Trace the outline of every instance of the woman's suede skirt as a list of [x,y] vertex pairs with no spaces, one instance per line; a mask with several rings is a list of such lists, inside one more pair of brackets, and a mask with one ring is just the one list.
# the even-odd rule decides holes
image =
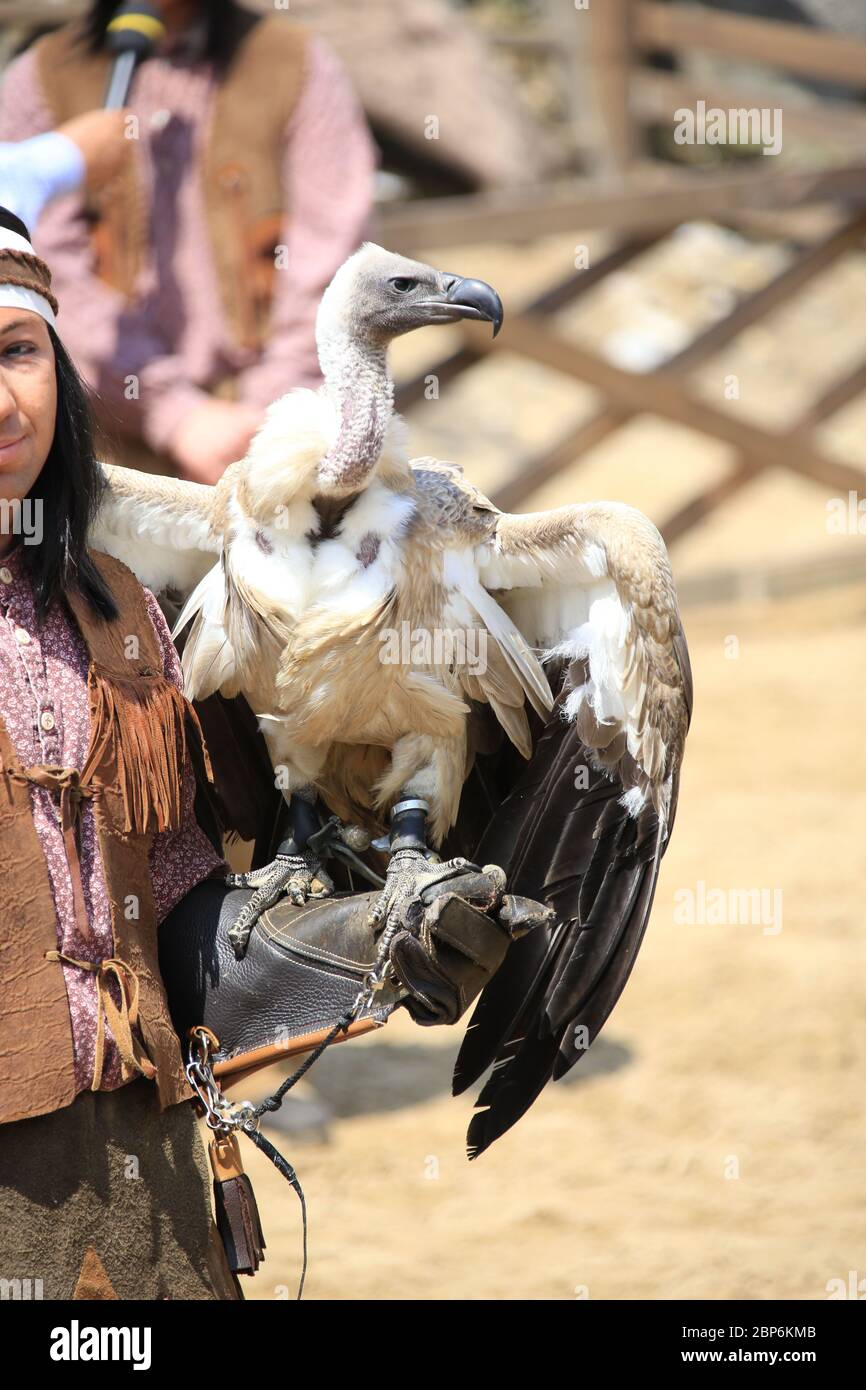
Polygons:
[[238,1278],[231,1273],[212,1217],[210,1169],[191,1103],[177,1104],[160,1111],[154,1085],[140,1077],[114,1091],[81,1093],[70,1105],[46,1115],[0,1125],[0,1298],[163,1300],[242,1299]]

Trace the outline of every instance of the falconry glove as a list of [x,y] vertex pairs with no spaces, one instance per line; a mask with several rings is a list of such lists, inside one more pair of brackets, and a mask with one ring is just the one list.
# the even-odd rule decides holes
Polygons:
[[495,865],[482,870],[462,859],[430,867],[444,871],[424,887],[390,940],[389,957],[394,974],[407,992],[403,1004],[417,1024],[453,1024],[466,1012],[504,960],[510,942],[535,927],[552,922],[554,913],[535,901],[503,893],[504,873]]
[[434,865],[421,893],[402,910],[387,942],[386,961],[381,962],[383,931],[370,924],[370,910],[377,894],[338,895],[299,906],[285,898],[261,915],[253,927],[245,956],[237,959],[229,931],[250,897],[250,889],[233,889],[214,877],[196,886],[169,915],[160,927],[160,964],[177,1032],[184,1037],[189,1028],[203,1023],[219,1040],[215,1074],[241,1073],[308,1049],[353,1007],[382,963],[379,986],[358,1012],[349,1033],[365,1031],[384,1022],[401,1003],[420,1024],[452,1023],[461,1017],[500,966],[512,940],[553,917],[540,903],[503,894],[504,874],[494,866],[483,871],[463,860]]

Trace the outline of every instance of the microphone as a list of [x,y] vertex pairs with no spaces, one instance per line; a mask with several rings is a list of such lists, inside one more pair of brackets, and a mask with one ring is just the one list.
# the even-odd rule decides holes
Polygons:
[[106,37],[108,51],[116,55],[110,73],[104,103],[105,109],[120,109],[126,104],[133,75],[138,63],[150,56],[165,33],[165,27],[160,17],[158,4],[148,3],[144,0],[124,0],[114,17],[107,26]]

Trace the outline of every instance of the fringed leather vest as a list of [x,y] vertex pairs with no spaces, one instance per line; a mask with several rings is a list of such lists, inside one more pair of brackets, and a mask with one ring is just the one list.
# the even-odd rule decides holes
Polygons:
[[[56,914],[47,867],[32,817],[30,785],[46,786],[55,796],[67,846],[79,924],[88,936],[76,847],[76,819],[83,798],[92,800],[99,850],[111,906],[113,945],[112,956],[96,968],[88,962],[73,962],[96,973],[99,1005],[94,1090],[100,1087],[103,1030],[107,1019],[120,1052],[125,1081],[140,1074],[156,1082],[161,1109],[191,1096],[158,968],[156,920],[149,871],[149,849],[155,833],[181,828],[182,781],[188,741],[202,739],[196,714],[177,688],[163,674],[161,651],[138,580],[121,562],[104,555],[92,555],[116,601],[120,615],[112,622],[100,618],[76,595],[67,599],[89,650],[88,688],[91,728],[84,768],[22,767],[0,720],[0,1123],[50,1112],[71,1103],[76,1094],[70,1014],[56,932]],[[113,978],[121,989],[119,1008],[107,984]]]
[[[189,174],[201,180],[213,254],[227,324],[240,347],[260,349],[266,337],[275,271],[275,248],[280,242],[285,212],[282,172],[286,128],[302,88],[307,38],[306,30],[274,15],[255,22],[250,15],[250,26],[216,88],[212,119],[202,164]],[[130,298],[143,265],[149,239],[148,212],[136,169],[134,147],[122,173],[97,193],[88,195],[87,211],[92,224],[96,274]],[[36,46],[40,82],[57,124],[102,105],[111,58],[106,52],[91,54],[80,42],[80,26],[76,22],[42,38]]]

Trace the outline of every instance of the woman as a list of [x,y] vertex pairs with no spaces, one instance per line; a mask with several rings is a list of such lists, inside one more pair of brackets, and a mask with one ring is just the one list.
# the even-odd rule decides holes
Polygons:
[[[136,74],[129,101],[130,158],[120,176],[98,196],[61,198],[41,217],[36,245],[50,263],[63,301],[66,346],[100,399],[101,421],[112,435],[122,429],[118,461],[214,483],[228,463],[243,455],[267,405],[292,386],[319,383],[313,327],[318,300],[333,274],[364,237],[372,200],[373,147],[359,103],[340,63],[325,42],[280,15],[256,16],[230,0],[161,0],[167,36],[159,50]],[[104,36],[120,0],[93,0],[83,19],[44,37],[9,66],[0,93],[0,140],[18,140],[43,132],[102,102],[110,61]]]
[[178,663],[164,619],[154,599],[122,564],[86,550],[86,533],[100,493],[100,471],[93,452],[85,391],[53,326],[57,307],[47,266],[34,255],[25,226],[3,208],[0,219],[0,905],[0,1280],[38,1280],[43,1298],[240,1298],[212,1221],[209,1176],[186,1080],[157,965],[156,926],[193,886],[226,868],[195,822],[189,746],[197,739],[197,720],[181,694]]

